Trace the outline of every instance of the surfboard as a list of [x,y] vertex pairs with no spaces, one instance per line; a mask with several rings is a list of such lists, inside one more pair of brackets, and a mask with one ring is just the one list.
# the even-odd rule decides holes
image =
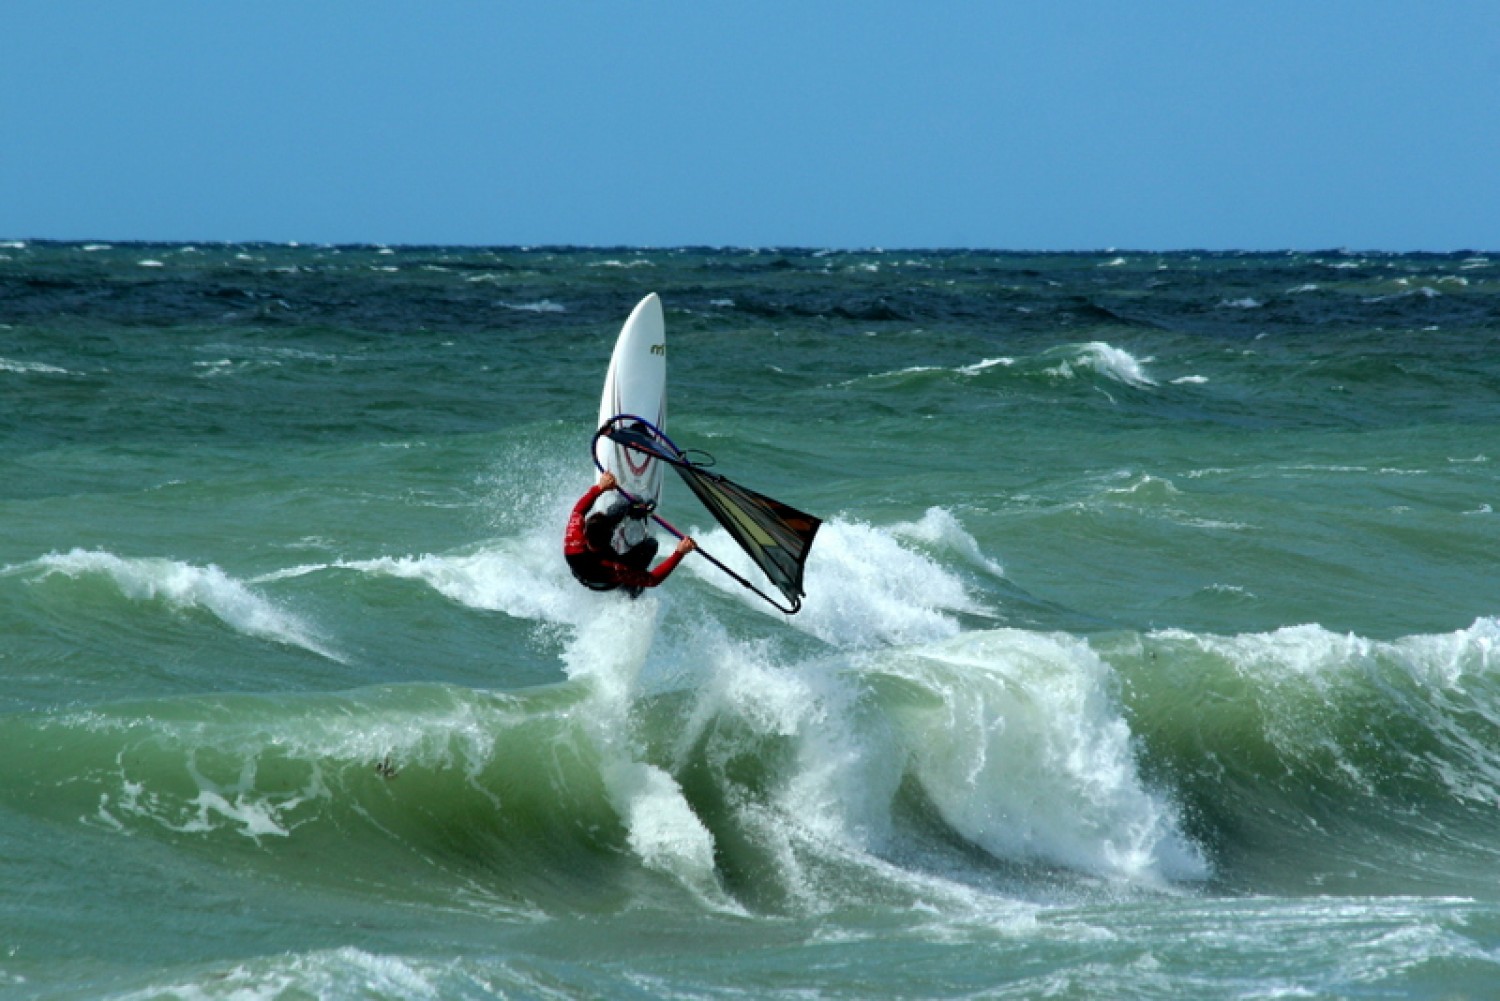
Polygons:
[[[666,354],[664,313],[659,297],[653,292],[640,301],[627,318],[616,341],[605,378],[597,426],[602,426],[612,418],[624,414],[642,417],[657,428],[664,429],[666,418]],[[599,465],[614,474],[621,488],[633,497],[654,506],[660,499],[663,486],[663,463],[639,451],[626,448],[602,435],[593,445]],[[622,526],[623,537],[616,540],[618,545],[632,545],[644,538],[648,526],[645,518],[627,518]]]

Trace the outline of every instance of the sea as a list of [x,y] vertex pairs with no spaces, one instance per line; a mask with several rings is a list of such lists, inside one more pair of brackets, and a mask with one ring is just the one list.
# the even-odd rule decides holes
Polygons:
[[[1500,995],[1500,255],[1483,254],[949,251],[75,243],[0,240],[0,999],[178,999],[1491,999]],[[580,588],[560,557],[565,516],[595,475],[589,452],[606,365],[623,319],[652,291],[666,306],[670,436],[733,480],[825,519],[807,560],[803,610],[786,616],[699,556],[640,598]],[[660,511],[747,579],[759,573],[680,482],[668,482]]]

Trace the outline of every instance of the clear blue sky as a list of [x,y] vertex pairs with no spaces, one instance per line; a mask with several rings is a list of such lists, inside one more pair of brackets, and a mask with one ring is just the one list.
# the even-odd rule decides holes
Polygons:
[[880,247],[1500,250],[1500,4],[1491,0],[1138,0],[697,2],[192,0],[3,0],[0,4],[0,238],[215,240],[405,243]]

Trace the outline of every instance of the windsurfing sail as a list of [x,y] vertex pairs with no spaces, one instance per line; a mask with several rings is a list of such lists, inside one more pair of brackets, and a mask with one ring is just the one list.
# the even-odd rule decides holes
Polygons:
[[[750,489],[706,468],[707,463],[694,460],[647,420],[630,415],[616,415],[603,425],[596,436],[605,436],[622,446],[646,454],[672,466],[703,504],[787,600],[785,607],[700,548],[699,552],[724,571],[786,613],[795,613],[801,606],[805,562],[822,519]],[[683,534],[655,514],[656,520],[675,535]]]

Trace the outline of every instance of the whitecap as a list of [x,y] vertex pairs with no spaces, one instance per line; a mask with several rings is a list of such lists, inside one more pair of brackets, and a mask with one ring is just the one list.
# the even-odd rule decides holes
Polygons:
[[1365,303],[1372,304],[1394,301],[1418,296],[1429,299],[1441,297],[1443,293],[1428,286],[1422,286],[1414,289],[1410,289],[1388,295],[1366,297],[1361,300]]
[[1092,342],[1067,349],[1076,352],[1074,357],[1047,371],[1058,377],[1070,379],[1075,377],[1077,367],[1092,370],[1114,381],[1137,388],[1145,388],[1158,385],[1145,371],[1144,364],[1153,360],[1149,357],[1143,360],[1136,358],[1128,352],[1104,342]]
[[193,363],[194,367],[203,370],[199,373],[203,377],[209,378],[230,373],[248,363],[237,363],[227,358],[210,361],[198,361]]
[[[836,518],[824,522],[806,565],[806,596],[800,613],[787,622],[833,645],[848,649],[939,640],[955,635],[961,628],[953,613],[986,614],[986,610],[970,596],[960,576],[921,552],[902,544],[904,539],[954,548],[998,576],[1001,568],[987,560],[949,513],[933,508],[919,522],[882,529],[866,523]],[[754,580],[758,571],[721,528],[697,536],[703,545],[743,576]],[[755,599],[714,569],[698,561],[684,565],[714,587],[742,595],[759,606]]]
[[604,768],[604,781],[612,801],[626,828],[628,843],[639,860],[648,867],[680,879],[688,886],[711,898],[717,896],[714,836],[693,811],[681,788],[672,776],[656,766],[636,760],[626,759],[608,762]]
[[1006,357],[984,359],[977,363],[956,369],[957,373],[967,376],[974,376],[985,370],[995,367],[1009,367],[1015,364],[1014,358]]
[[[875,373],[850,379],[831,385],[838,388],[848,387],[857,385],[868,380],[882,380],[898,378],[902,376],[933,372],[942,370],[935,366],[913,366],[902,369]],[[767,366],[774,371],[781,372],[781,368],[774,366]]]
[[214,565],[198,566],[162,558],[123,558],[105,551],[76,549],[66,554],[53,554],[36,560],[33,565],[42,571],[41,578],[59,574],[69,577],[102,576],[112,581],[125,597],[138,602],[160,602],[175,610],[202,609],[241,634],[305,649],[341,663],[344,659],[320,642],[306,622],[256,593]]
[[931,703],[913,703],[897,718],[904,742],[911,750],[913,775],[945,821],[962,837],[1001,859],[1039,860],[1105,876],[1152,884],[1167,879],[1198,879],[1208,874],[1207,862],[1183,833],[1175,805],[1149,788],[1138,773],[1130,728],[1114,694],[1113,671],[1085,641],[1071,636],[1007,629],[966,633],[942,643],[894,652],[874,663],[871,673],[903,679],[931,697]]
[[512,617],[548,622],[577,624],[587,619],[591,609],[586,599],[595,595],[576,586],[552,545],[527,544],[526,540],[503,540],[492,547],[472,554],[388,557],[335,563],[327,567],[351,569],[370,575],[418,581],[465,607],[500,612]]
[[148,268],[161,268],[166,267],[162,261],[154,259],[145,259],[137,262],[139,267]]
[[[957,517],[946,508],[934,506],[928,509],[918,521],[894,524],[889,531],[894,537],[942,547],[958,553],[975,565],[997,577],[1004,577],[1004,571],[1001,565],[992,560],[982,552],[977,541],[963,526]],[[971,612],[980,610],[972,604],[962,609]]]
[[0,371],[6,371],[19,374],[74,374],[67,369],[40,362],[26,362],[0,358]]
[[529,303],[519,303],[499,302],[500,306],[506,309],[523,312],[542,313],[567,313],[567,308],[546,298],[538,301]]
[[1220,308],[1230,308],[1246,310],[1262,308],[1264,303],[1251,297],[1243,297],[1243,298],[1232,300],[1224,300],[1219,303]]

